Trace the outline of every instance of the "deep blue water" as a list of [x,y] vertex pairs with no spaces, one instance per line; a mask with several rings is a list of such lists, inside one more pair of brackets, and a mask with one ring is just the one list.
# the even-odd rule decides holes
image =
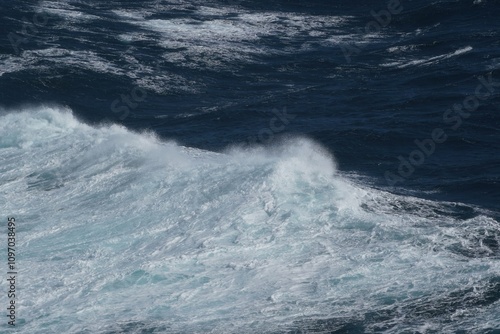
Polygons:
[[[14,215],[26,224],[19,246],[25,253],[24,287],[20,331],[31,333],[59,331],[77,333],[232,332],[419,333],[496,333],[500,328],[500,20],[500,0],[423,1],[243,1],[237,0],[105,1],[0,1],[0,94],[1,142],[0,215]],[[41,267],[28,273],[28,263],[61,261],[48,273]],[[139,227],[153,232],[169,225],[160,238],[134,234]],[[106,266],[90,263],[89,249],[99,249]],[[189,263],[152,264],[191,255]],[[106,305],[97,316],[86,312],[97,305]],[[206,304],[194,303],[191,298],[205,299],[218,296]],[[138,259],[128,254],[127,245],[139,251]],[[74,277],[84,266],[88,279]],[[233,268],[237,273],[219,274],[220,268]],[[218,290],[224,279],[237,283]],[[50,292],[42,292],[44,284],[56,284]],[[236,233],[218,231],[225,224]],[[175,291],[185,291],[186,296],[171,297]],[[208,244],[202,256],[196,249]],[[272,305],[259,304],[268,297]],[[281,268],[274,279],[272,268]],[[54,269],[61,281],[54,283]]]

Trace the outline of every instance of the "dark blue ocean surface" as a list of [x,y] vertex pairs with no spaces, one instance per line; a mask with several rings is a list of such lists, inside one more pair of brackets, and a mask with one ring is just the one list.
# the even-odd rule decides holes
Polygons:
[[231,0],[107,1],[0,1],[0,210],[2,217],[15,216],[18,221],[21,275],[17,327],[22,333],[251,333],[498,333],[500,322],[500,0],[419,1],[257,1]]

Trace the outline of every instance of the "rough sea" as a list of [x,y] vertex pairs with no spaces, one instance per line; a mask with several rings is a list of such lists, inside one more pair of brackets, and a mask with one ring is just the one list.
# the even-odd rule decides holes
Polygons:
[[[400,0],[378,1],[342,0],[145,0],[115,1],[93,0],[16,1],[0,0],[0,250],[0,332],[36,334],[65,333],[91,334],[146,333],[298,334],[303,333],[456,333],[499,334],[500,325],[500,0]],[[7,295],[11,285],[8,263],[8,218],[15,218],[15,298]],[[9,307],[15,301],[14,327]]]

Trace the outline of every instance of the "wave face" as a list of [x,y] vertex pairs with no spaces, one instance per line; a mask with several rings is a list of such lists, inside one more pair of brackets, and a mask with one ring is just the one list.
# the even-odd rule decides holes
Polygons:
[[33,107],[0,115],[0,212],[15,216],[18,226],[18,247],[20,255],[19,331],[25,333],[280,333],[318,332],[351,333],[451,332],[484,333],[500,326],[500,233],[498,222],[485,210],[459,203],[439,202],[382,192],[337,171],[332,156],[317,143],[304,138],[290,139],[274,147],[234,148],[218,153],[183,147],[174,142],[162,141],[150,133],[136,133],[117,125],[90,126],[81,122],[67,109],[56,107]]

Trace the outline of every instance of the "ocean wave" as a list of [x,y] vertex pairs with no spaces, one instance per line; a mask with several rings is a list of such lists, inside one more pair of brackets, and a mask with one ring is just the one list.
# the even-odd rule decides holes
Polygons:
[[[473,331],[500,325],[491,315],[488,322],[471,322],[498,310],[497,280],[500,275],[500,235],[497,221],[477,208],[458,203],[438,202],[376,190],[339,172],[332,154],[308,138],[289,139],[273,147],[228,148],[225,152],[219,153],[184,147],[148,132],[137,133],[115,124],[88,125],[78,120],[69,109],[58,107],[39,106],[1,112],[0,147],[0,210],[6,215],[15,216],[19,226],[19,249],[23,255],[22,292],[19,296],[19,330],[25,333],[140,331],[180,332],[269,333],[319,327],[326,322],[333,328],[357,324],[362,317],[364,331],[433,328],[469,328]],[[399,310],[409,310],[405,318]]]

